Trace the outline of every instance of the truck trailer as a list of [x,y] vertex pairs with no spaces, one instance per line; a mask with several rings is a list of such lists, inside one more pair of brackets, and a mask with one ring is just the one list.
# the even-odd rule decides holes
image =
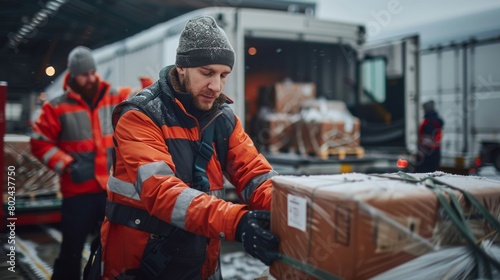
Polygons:
[[437,110],[443,118],[445,123],[442,142],[442,160],[441,164],[443,168],[471,169],[476,166],[493,165],[500,172],[500,122],[498,122],[498,109],[500,107],[500,47],[500,37],[472,38],[465,41],[452,43],[444,45],[436,45],[420,51],[420,76],[421,82],[420,97],[422,101],[434,99]]

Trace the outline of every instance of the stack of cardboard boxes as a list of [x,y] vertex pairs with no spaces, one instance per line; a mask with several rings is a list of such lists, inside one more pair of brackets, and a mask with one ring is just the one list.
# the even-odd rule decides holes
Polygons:
[[314,83],[304,83],[282,82],[263,88],[260,93],[262,102],[258,115],[258,123],[256,131],[256,137],[259,143],[263,145],[267,150],[273,153],[296,150],[296,125],[300,119],[300,114],[301,106],[305,101],[316,99],[316,88]]
[[304,83],[282,82],[262,89],[260,93],[260,106],[254,138],[257,139],[257,144],[272,153],[285,152],[298,152],[303,156],[312,155],[324,159],[332,155],[337,155],[342,159],[348,154],[355,154],[359,157],[364,156],[364,149],[359,146],[360,128],[359,119],[351,115],[343,102],[322,100],[317,99],[316,87],[314,83]]
[[298,129],[297,138],[298,148],[302,155],[313,154],[322,159],[326,159],[331,155],[338,155],[341,160],[348,154],[354,154],[358,157],[364,156],[364,150],[360,146],[360,123],[358,118],[351,115],[344,102],[338,101],[316,100],[312,100],[303,104],[301,114],[301,120]]

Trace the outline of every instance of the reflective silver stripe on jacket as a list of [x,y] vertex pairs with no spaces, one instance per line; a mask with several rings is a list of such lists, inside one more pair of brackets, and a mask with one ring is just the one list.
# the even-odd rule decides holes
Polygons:
[[53,141],[47,137],[42,134],[41,134],[37,132],[32,132],[31,134],[31,138],[36,140],[45,141],[53,143]]
[[248,203],[254,191],[264,182],[274,176],[279,174],[276,171],[272,170],[270,172],[256,176],[245,186],[241,194],[244,203]]
[[[160,161],[146,164],[139,167],[137,178],[135,185],[131,183],[120,180],[116,178],[111,174],[108,181],[108,187],[111,192],[136,200],[140,200],[140,194],[142,190],[142,186],[145,181],[155,175],[166,176],[171,176],[175,175],[171,168],[164,162]],[[188,208],[193,199],[200,195],[204,194],[203,192],[190,188],[185,188],[179,195],[176,200],[172,214],[171,223],[172,224],[182,229],[185,229],[185,219]],[[210,193],[218,197],[223,196],[225,190],[217,190]]]
[[225,198],[225,193],[224,189],[220,189],[222,190],[212,190],[207,193],[210,195],[212,195],[218,198],[223,199]]
[[154,162],[143,165],[138,168],[137,178],[136,181],[135,186],[138,193],[140,194],[142,190],[142,186],[145,181],[151,177],[155,175],[162,176],[171,176],[175,175],[175,174],[169,166],[163,161],[157,161],[159,162]]
[[163,176],[174,175],[174,173],[171,169],[166,163],[162,161],[163,162],[155,162],[147,164],[140,166],[138,171],[137,178],[135,185],[131,183],[118,179],[111,174],[108,181],[108,188],[113,192],[136,200],[140,200],[140,194],[142,190],[142,185],[144,181],[155,175],[159,175]]
[[53,147],[44,154],[42,158],[42,162],[46,165],[48,165],[48,163],[51,157],[55,155],[59,150],[57,147]]
[[136,200],[140,200],[140,197],[132,183],[126,182],[116,178],[111,174],[108,180],[108,187],[111,192]]
[[92,139],[92,127],[88,113],[84,111],[75,112],[67,113],[60,115],[59,119],[62,127],[66,128],[61,131],[59,138],[62,141],[79,141],[83,140]]
[[[42,160],[43,163],[48,166],[48,164],[50,160],[60,149],[56,147],[54,147],[50,149],[43,155]],[[58,174],[60,175],[62,174],[64,162],[62,161],[58,161],[54,166],[53,170]]]
[[186,188],[181,192],[176,201],[174,207],[172,214],[171,220],[171,224],[172,224],[182,229],[185,229],[185,219],[187,212],[187,210],[193,199],[200,195],[205,193],[191,188]]

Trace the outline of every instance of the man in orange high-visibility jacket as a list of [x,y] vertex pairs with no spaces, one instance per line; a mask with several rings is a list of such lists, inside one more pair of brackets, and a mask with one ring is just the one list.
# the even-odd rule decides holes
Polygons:
[[[108,184],[108,207],[101,231],[103,279],[220,279],[221,275],[218,259],[222,239],[241,242],[248,253],[269,265],[277,256],[278,239],[269,230],[271,191],[271,177],[277,174],[266,159],[257,151],[248,135],[244,131],[241,121],[228,106],[231,101],[222,91],[227,78],[232,70],[235,55],[225,33],[212,17],[202,16],[188,21],[180,37],[175,66],[168,66],[160,71],[159,80],[116,108],[113,115],[115,153],[116,157]],[[235,188],[243,204],[234,204],[224,200],[224,176]],[[198,180],[206,175],[206,180]]]
[[72,50],[68,57],[68,68],[63,87],[64,91],[63,95],[44,103],[39,116],[33,127],[33,134],[31,140],[31,149],[33,154],[48,167],[60,175],[60,184],[63,197],[61,212],[62,216],[61,226],[63,239],[59,255],[55,262],[52,279],[81,279],[81,259],[84,243],[88,234],[98,233],[104,216],[106,200],[106,183],[109,177],[112,153],[112,131],[111,117],[112,111],[117,104],[127,98],[131,92],[131,88],[112,89],[110,84],[100,78],[96,73],[96,66],[90,50],[82,45]]

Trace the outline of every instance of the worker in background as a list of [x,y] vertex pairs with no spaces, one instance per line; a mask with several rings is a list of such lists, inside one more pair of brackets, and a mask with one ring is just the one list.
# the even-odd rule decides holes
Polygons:
[[424,103],[423,102],[424,118],[419,128],[418,148],[415,165],[415,171],[420,173],[436,171],[439,166],[441,158],[441,144],[444,122],[435,110],[435,104],[433,100],[431,100]]
[[82,46],[78,46],[69,53],[68,60],[68,71],[65,77],[62,95],[44,103],[39,116],[34,125],[30,143],[32,152],[40,161],[60,175],[60,189],[63,196],[61,212],[62,216],[61,227],[63,237],[58,258],[55,261],[52,279],[80,279],[82,250],[87,237],[93,233],[98,234],[104,216],[106,200],[106,185],[109,175],[113,147],[112,142],[112,133],[111,116],[113,108],[120,102],[126,99],[131,92],[130,88],[113,89],[109,83],[101,79],[96,72],[96,66],[90,50]]
[[[161,70],[157,81],[128,101],[119,105],[113,113],[114,141],[116,158],[108,185],[108,210],[101,230],[104,279],[120,279],[126,277],[139,279],[221,279],[219,253],[222,240],[239,241],[248,253],[269,265],[277,256],[278,239],[269,232],[271,192],[271,179],[276,173],[265,158],[258,153],[248,135],[244,132],[241,121],[227,105],[233,103],[222,91],[235,61],[235,53],[225,33],[212,17],[202,16],[188,21],[181,35],[177,50],[176,63]],[[224,200],[224,175],[235,188],[243,204],[234,204]]]

